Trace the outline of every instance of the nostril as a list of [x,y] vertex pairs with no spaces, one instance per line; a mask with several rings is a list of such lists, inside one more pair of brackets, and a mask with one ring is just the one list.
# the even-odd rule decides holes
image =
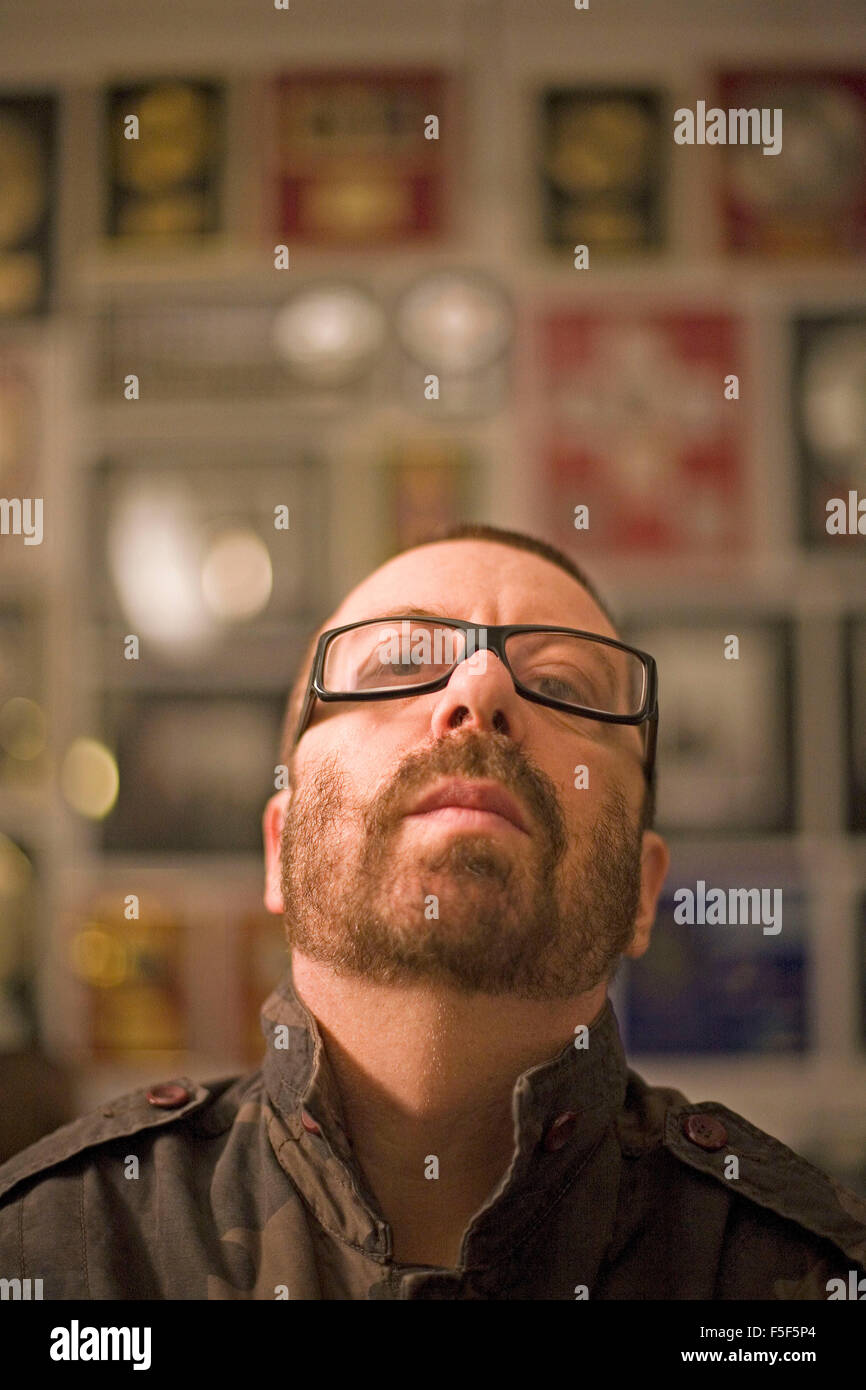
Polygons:
[[468,708],[464,706],[458,706],[452,713],[450,721],[451,727],[460,727],[469,714]]
[[493,722],[493,727],[495,731],[504,734],[508,734],[508,723],[503,711],[497,710],[494,715]]

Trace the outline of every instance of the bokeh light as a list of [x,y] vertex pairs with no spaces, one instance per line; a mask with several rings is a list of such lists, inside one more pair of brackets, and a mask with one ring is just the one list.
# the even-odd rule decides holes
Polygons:
[[85,817],[97,820],[107,815],[115,803],[119,787],[119,777],[116,761],[108,749],[97,740],[83,737],[74,740],[64,758],[61,771],[61,791],[71,807]]
[[270,555],[267,547],[260,537],[250,530],[238,528],[223,532],[211,543],[204,560],[201,579],[203,596],[208,607],[219,618],[234,620],[248,618],[259,613],[266,607],[272,591],[273,575]]

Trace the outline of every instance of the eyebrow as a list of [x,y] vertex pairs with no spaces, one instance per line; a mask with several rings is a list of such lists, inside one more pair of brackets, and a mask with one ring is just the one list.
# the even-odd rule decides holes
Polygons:
[[453,621],[453,615],[435,606],[422,609],[410,606],[402,609],[398,612],[391,610],[373,614],[366,620],[371,622],[406,617],[421,618],[432,617],[444,622]]

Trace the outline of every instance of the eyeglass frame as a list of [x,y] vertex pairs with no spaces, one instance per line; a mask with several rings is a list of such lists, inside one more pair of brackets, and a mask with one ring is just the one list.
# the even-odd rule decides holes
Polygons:
[[[464,631],[485,632],[485,650],[493,651],[510,675],[516,692],[523,698],[546,707],[608,723],[636,726],[648,724],[642,769],[651,787],[655,766],[658,726],[658,674],[655,659],[648,653],[624,643],[593,632],[548,625],[527,624],[487,625],[417,613],[409,615],[393,615],[357,621],[324,631],[319,637],[292,745],[293,750],[309,725],[316,698],[324,703],[367,702],[411,697],[444,689],[458,666],[480,648],[467,651],[456,659],[445,674],[421,685],[384,690],[336,693],[324,690],[322,683],[325,653],[331,640],[347,631],[376,624],[403,622],[430,622]],[[635,715],[614,715],[568,703],[530,690],[519,681],[511,667],[505,652],[505,643],[508,637],[519,632],[549,632],[587,638],[638,657],[644,668],[646,680],[641,712]]]
[[[657,737],[659,733],[659,674],[654,657],[634,646],[597,632],[589,632],[573,627],[555,627],[542,623],[509,623],[493,626],[421,613],[401,614],[385,617],[370,617],[321,632],[310,668],[310,675],[292,742],[294,750],[306,731],[318,699],[327,706],[349,701],[363,703],[385,699],[409,699],[414,695],[428,695],[445,688],[460,664],[475,653],[466,651],[454,661],[446,673],[422,684],[379,691],[350,691],[337,694],[322,687],[325,653],[334,638],[357,627],[373,627],[375,623],[436,623],[465,632],[485,632],[485,651],[496,653],[511,678],[518,695],[534,704],[610,724],[646,724],[646,745],[644,751],[644,776],[650,786],[655,769]],[[644,701],[638,714],[606,714],[583,705],[574,705],[529,689],[515,676],[505,652],[506,641],[516,632],[561,632],[572,637],[585,637],[638,657],[645,672]]]

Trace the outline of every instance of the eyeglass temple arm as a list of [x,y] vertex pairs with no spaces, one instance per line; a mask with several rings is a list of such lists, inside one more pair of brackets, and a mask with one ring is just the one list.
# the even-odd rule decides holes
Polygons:
[[292,746],[296,746],[300,738],[305,730],[317,697],[313,684],[313,679],[311,675],[302,709],[295,729]]
[[652,712],[646,719],[646,744],[644,758],[644,770],[647,781],[651,784],[655,773],[655,765],[657,746],[659,713],[658,702],[656,697]]

